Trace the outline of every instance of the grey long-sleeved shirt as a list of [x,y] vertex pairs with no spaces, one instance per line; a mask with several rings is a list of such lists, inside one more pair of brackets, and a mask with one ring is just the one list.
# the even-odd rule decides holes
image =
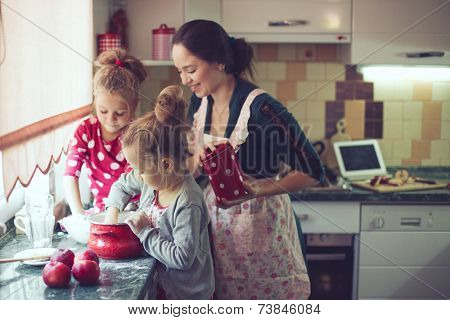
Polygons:
[[[159,269],[160,282],[163,286],[169,299],[210,299],[215,289],[213,264],[209,241],[208,228],[209,219],[205,202],[201,190],[190,174],[185,180],[181,190],[175,200],[161,217],[159,228],[145,227],[138,235],[146,251],[166,267]],[[109,195],[105,201],[106,207],[116,207],[123,210],[130,198],[141,193],[139,208],[142,209],[149,206],[154,196],[154,189],[144,183],[134,170],[127,174],[123,174],[113,185]]]

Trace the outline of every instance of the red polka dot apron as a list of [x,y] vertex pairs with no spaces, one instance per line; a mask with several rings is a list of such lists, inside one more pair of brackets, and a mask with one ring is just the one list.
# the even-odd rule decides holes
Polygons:
[[[203,190],[211,220],[211,227],[215,258],[216,294],[219,299],[307,299],[310,294],[310,283],[301,248],[290,200],[288,194],[255,198],[228,209],[223,209],[216,207],[215,202],[216,197],[210,184]],[[234,130],[229,139],[204,134],[207,109],[207,99],[203,98],[200,108],[194,115],[194,133],[200,146],[207,140],[228,140],[237,150],[240,144],[244,143],[248,135],[247,123],[250,117],[250,107],[255,97],[264,92],[260,89],[255,89],[248,96],[243,106]]]

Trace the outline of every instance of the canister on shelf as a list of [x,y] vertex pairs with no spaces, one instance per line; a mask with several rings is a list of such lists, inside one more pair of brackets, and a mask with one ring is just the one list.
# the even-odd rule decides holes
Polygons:
[[173,35],[175,34],[175,28],[169,28],[166,24],[162,24],[158,29],[152,29],[152,60],[171,60],[171,47]]
[[97,53],[99,54],[107,50],[120,48],[122,47],[121,42],[121,38],[119,34],[113,33],[107,33],[103,34],[98,34],[97,36],[97,40],[98,48]]

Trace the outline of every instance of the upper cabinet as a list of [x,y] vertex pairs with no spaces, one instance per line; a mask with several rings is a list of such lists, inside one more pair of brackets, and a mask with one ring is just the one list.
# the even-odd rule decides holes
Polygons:
[[243,37],[250,42],[279,42],[340,43],[350,42],[351,28],[351,0],[222,0],[222,25],[230,34],[236,37]]
[[106,32],[108,20],[115,8],[121,7],[126,10],[128,18],[129,49],[131,53],[150,65],[155,65],[155,61],[150,61],[152,54],[152,29],[156,29],[162,24],[178,29],[184,22],[196,19],[206,19],[215,21],[221,24],[230,35],[236,37],[244,37],[248,42],[271,43],[289,42],[294,43],[349,43],[351,39],[351,0],[126,0],[94,0],[94,24],[96,33]]
[[450,65],[450,5],[448,0],[353,0],[353,23],[352,42],[348,49],[346,62],[354,64],[397,64]]

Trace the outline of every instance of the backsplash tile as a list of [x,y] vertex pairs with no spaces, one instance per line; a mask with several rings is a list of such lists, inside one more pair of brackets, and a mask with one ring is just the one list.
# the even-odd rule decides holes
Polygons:
[[373,83],[367,82],[358,82],[360,83],[355,83],[354,88],[354,98],[357,99],[369,100],[373,100]]
[[394,140],[393,145],[393,159],[398,160],[396,161],[403,159],[409,159],[411,156],[411,140],[407,139],[409,140]]
[[403,123],[403,138],[408,139],[420,139],[422,134],[422,122],[419,120],[405,120]]
[[326,74],[325,67],[326,67],[324,63],[306,63],[306,79],[307,81],[324,80],[326,79]]
[[[416,81],[408,80],[400,81],[387,79],[372,81],[365,81],[355,65],[346,65],[340,62],[339,45],[331,44],[252,44],[255,55],[255,83],[285,104],[302,125],[311,126],[309,137],[313,141],[331,137],[336,131],[336,122],[343,118],[347,120],[347,133],[354,139],[374,138],[379,140],[385,161],[387,166],[421,165],[432,166],[450,166],[450,81]],[[180,84],[180,78],[175,67],[148,67],[150,79],[145,82],[142,94],[139,115],[150,110],[157,95],[164,86],[171,84]],[[190,98],[191,92],[185,87],[184,94],[186,98]]]
[[298,44],[297,47],[297,61],[316,61],[316,45],[312,44]]
[[346,75],[345,69],[345,65],[344,65],[340,63],[325,63],[326,79],[329,80],[333,80],[333,84],[335,80],[336,81],[340,81],[345,80],[345,73]]
[[442,102],[434,101],[423,102],[422,115],[422,119],[425,120],[441,120],[442,114]]
[[294,44],[279,44],[278,47],[278,61],[296,61],[297,59],[297,54],[296,45]]
[[301,82],[297,82],[297,99],[302,100],[306,100],[315,99],[316,97],[316,84],[315,82],[307,81],[299,81]]
[[295,100],[296,98],[296,84],[298,84],[294,81],[277,81],[276,86],[277,93],[276,95],[278,99],[284,101],[288,101]]
[[424,140],[412,140],[412,151],[411,155],[412,159],[418,159],[416,160],[425,159],[429,159],[430,157],[430,150],[431,146],[430,141]]
[[326,62],[333,61],[337,61],[338,55],[337,46],[333,44],[325,44],[321,45],[316,46],[316,61]]
[[450,142],[447,140],[435,140],[430,142],[430,153],[431,159],[445,160],[450,158]]
[[450,140],[450,121],[442,121],[441,124],[442,124],[441,131],[441,139]]
[[306,64],[303,62],[289,62],[287,63],[286,64],[286,78],[287,80],[298,81],[305,81],[306,79]]
[[277,61],[278,57],[278,46],[275,44],[259,44],[257,47],[256,53],[256,57],[257,61],[266,62],[268,62]]
[[423,103],[418,101],[409,101],[404,103],[403,119],[406,120],[418,120],[422,118],[422,113]]
[[326,81],[319,81],[321,82],[316,82],[316,91],[317,89],[316,95],[316,99],[319,100],[323,101],[330,100],[334,100],[336,95],[335,84],[334,82]]
[[268,62],[267,65],[267,80],[285,80],[287,75],[286,70],[286,63],[280,62]]
[[429,140],[436,140],[441,138],[441,121],[439,120],[422,120],[422,139]]
[[415,81],[413,87],[413,95],[412,99],[414,100],[418,100],[427,101],[432,99],[432,83],[430,82],[423,82]]
[[450,100],[450,82],[437,81],[432,83],[432,100],[439,101],[441,101]]
[[450,120],[450,101],[447,101],[442,103],[442,119],[443,121]]
[[400,102],[388,101],[390,102],[384,102],[384,120],[399,120],[403,119],[403,104],[404,103]]

